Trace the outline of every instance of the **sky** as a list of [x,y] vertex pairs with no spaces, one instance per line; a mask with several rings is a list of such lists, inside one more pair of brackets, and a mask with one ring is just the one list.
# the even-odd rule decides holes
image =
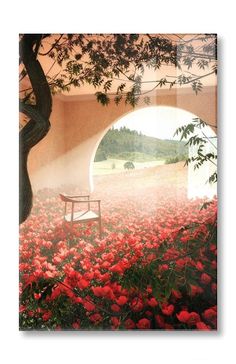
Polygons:
[[147,136],[152,136],[161,139],[172,139],[179,140],[178,136],[173,137],[175,130],[179,127],[189,123],[196,116],[190,112],[172,107],[149,107],[134,111],[121,118],[121,119],[112,126],[117,129],[123,126],[125,126],[132,130],[136,130]]

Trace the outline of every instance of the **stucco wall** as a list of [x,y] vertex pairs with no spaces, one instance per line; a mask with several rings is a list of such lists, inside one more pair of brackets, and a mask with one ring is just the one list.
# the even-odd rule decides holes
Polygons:
[[34,174],[36,172],[45,165],[49,164],[53,160],[65,152],[65,146],[64,129],[65,127],[64,122],[64,102],[57,98],[53,98],[53,111],[50,118],[51,127],[46,137],[39,142],[31,151],[29,157],[28,165],[30,174]]
[[[46,187],[53,187],[60,186],[72,183],[78,185],[82,191],[88,191],[92,189],[92,182],[90,170],[97,146],[108,128],[121,117],[133,110],[131,106],[127,105],[123,102],[117,107],[113,101],[107,106],[99,105],[93,95],[79,95],[77,96],[57,96],[53,98],[53,111],[50,119],[51,123],[51,129],[46,137],[37,145],[33,149],[30,154],[28,163],[33,189],[35,190]],[[216,87],[205,87],[202,92],[196,96],[191,88],[184,88],[176,90],[160,90],[156,93],[151,95],[151,106],[159,105],[177,107],[186,110],[194,114],[213,125],[216,125]],[[141,101],[136,109],[147,106]]]

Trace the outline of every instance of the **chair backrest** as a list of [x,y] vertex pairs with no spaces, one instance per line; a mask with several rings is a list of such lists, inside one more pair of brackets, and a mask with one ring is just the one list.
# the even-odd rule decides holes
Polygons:
[[64,195],[63,194],[59,194],[60,197],[63,202],[68,202],[68,198]]
[[[101,239],[101,212],[100,201],[102,200],[94,199],[90,200],[90,196],[88,195],[81,195],[73,196],[65,195],[60,193],[59,196],[61,200],[65,203],[64,212],[64,218],[66,221],[71,223],[72,226],[74,222],[79,222],[78,213],[82,213],[83,214],[79,216],[85,216],[86,213],[90,214],[85,218],[81,219],[81,222],[97,221],[98,221],[99,225],[99,235]],[[83,203],[87,203],[87,211],[76,211],[74,209],[74,205],[77,204],[85,204]],[[98,205],[98,211],[96,214],[95,212],[90,210],[90,204],[93,203],[97,203]],[[67,202],[71,203],[71,208],[69,208],[70,211],[67,215]],[[75,214],[76,214],[76,218],[74,219]]]
[[88,202],[90,195],[71,195],[59,194],[60,197],[63,202],[74,202],[74,199],[80,200],[83,199]]

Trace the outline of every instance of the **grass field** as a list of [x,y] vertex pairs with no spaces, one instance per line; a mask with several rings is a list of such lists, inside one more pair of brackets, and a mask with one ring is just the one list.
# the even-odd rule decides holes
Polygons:
[[[114,159],[109,159],[99,162],[94,162],[93,167],[93,176],[100,175],[117,174],[125,171],[124,166],[126,160]],[[157,161],[137,162],[133,162],[135,169],[136,170],[153,167],[161,165],[162,165],[166,162],[163,160],[155,160]]]
[[186,195],[188,186],[187,173],[187,167],[184,167],[184,162],[178,162],[180,163],[165,165],[161,165],[147,168],[132,170],[122,170],[119,174],[99,175],[94,176],[94,187],[93,198],[100,198],[104,201],[110,201],[113,199],[120,199],[127,198],[135,200],[141,196],[147,195],[152,196],[152,203],[158,197],[160,190],[168,188],[177,194],[184,189]]

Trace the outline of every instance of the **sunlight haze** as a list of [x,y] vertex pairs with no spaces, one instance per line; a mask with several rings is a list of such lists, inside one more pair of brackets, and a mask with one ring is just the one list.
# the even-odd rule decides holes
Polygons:
[[132,130],[136,130],[141,133],[145,135],[155,137],[161,139],[172,139],[179,140],[178,136],[173,137],[174,134],[177,128],[191,122],[195,115],[186,111],[180,109],[169,107],[165,107],[150,107],[137,110],[131,113],[126,115],[119,120],[114,124],[114,128],[117,129],[124,126]]

